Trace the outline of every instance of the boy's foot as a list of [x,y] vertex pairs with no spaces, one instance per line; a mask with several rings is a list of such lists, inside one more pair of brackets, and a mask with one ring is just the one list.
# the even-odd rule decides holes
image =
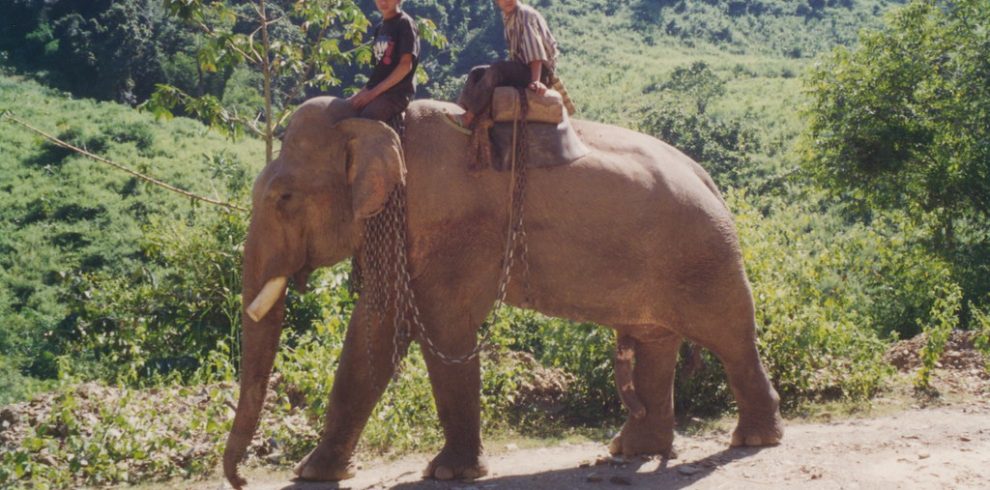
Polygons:
[[459,131],[465,134],[472,134],[473,130],[465,124],[462,120],[461,116],[447,113],[444,113],[444,120],[449,124]]

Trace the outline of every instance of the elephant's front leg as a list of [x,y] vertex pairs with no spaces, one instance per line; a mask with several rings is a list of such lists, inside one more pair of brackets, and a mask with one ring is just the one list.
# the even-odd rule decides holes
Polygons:
[[[301,479],[319,481],[338,481],[355,476],[351,458],[361,433],[375,405],[382,395],[396,367],[392,363],[393,340],[389,334],[395,329],[381,327],[394,325],[389,319],[385,325],[378,320],[379,315],[370,314],[367,304],[359,302],[354,311],[349,325],[330,396],[323,434],[317,447],[296,466],[295,473]],[[393,318],[386,314],[381,317],[388,319]]]
[[432,263],[414,282],[421,319],[421,330],[418,337],[427,366],[438,414],[445,437],[445,445],[424,470],[423,477],[442,480],[478,478],[487,474],[488,470],[481,439],[481,388],[480,359],[476,356],[464,362],[451,362],[450,358],[461,358],[472,351],[479,341],[478,331],[495,302],[498,276],[498,254],[490,235],[473,227],[468,235],[474,242],[456,243],[435,252],[444,261]]
[[609,444],[610,453],[628,456],[645,454],[671,456],[674,433],[674,410],[673,397],[674,377],[678,351],[682,341],[681,336],[657,326],[618,327],[620,337],[627,333],[636,340],[635,353],[634,382],[636,393],[646,407],[645,417],[629,417],[619,433]]
[[[463,363],[450,363],[444,360],[424,342],[423,347],[424,355],[428,368],[439,418],[444,432],[445,444],[442,450],[429,464],[423,474],[424,478],[435,478],[440,480],[480,478],[488,473],[487,463],[483,455],[480,428],[480,392],[481,388],[480,371],[480,360],[476,357]],[[470,351],[474,346],[461,342],[445,342],[438,339],[432,339],[442,354],[458,356]]]

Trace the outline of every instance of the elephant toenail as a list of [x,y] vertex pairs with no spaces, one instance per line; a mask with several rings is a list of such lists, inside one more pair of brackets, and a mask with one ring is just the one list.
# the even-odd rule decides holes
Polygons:
[[444,481],[454,479],[454,472],[449,468],[445,466],[441,466],[436,469],[434,473],[434,477],[438,480]]

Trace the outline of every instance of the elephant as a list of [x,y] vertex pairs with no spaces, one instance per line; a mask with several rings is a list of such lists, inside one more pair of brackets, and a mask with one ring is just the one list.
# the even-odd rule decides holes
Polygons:
[[[245,484],[237,469],[257,428],[277,350],[284,317],[287,282],[303,290],[310,272],[356,256],[363,272],[379,270],[378,286],[387,288],[405,274],[421,325],[408,335],[398,335],[395,322],[382,320],[399,314],[398,302],[362,293],[349,320],[319,443],[294,469],[302,480],[337,481],[354,476],[353,452],[364,426],[396,368],[394,360],[415,336],[423,352],[446,444],[424,470],[424,478],[473,479],[488,473],[480,432],[480,364],[477,356],[460,363],[444,359],[462,357],[476,349],[479,330],[500,294],[513,173],[467,169],[473,154],[469,136],[443,120],[463,110],[448,101],[416,100],[407,109],[403,137],[381,122],[358,118],[346,100],[327,96],[310,99],[297,108],[287,126],[280,154],[259,173],[252,191],[253,207],[244,248],[242,351],[239,399],[223,456],[224,475],[236,489]],[[646,414],[628,418],[609,446],[613,453],[625,455],[670,455],[674,436],[673,381],[679,347],[685,338],[711,351],[722,363],[738,407],[738,422],[729,442],[733,446],[776,445],[784,435],[778,396],[761,363],[757,347],[755,309],[732,216],[709,174],[696,162],[669,145],[633,130],[576,119],[572,125],[590,152],[568,165],[528,169],[523,213],[526,235],[514,246],[525,259],[526,279],[507,282],[504,303],[554,316],[611,327],[635,349],[634,382]],[[388,225],[382,217],[394,208],[400,188],[403,223]],[[394,255],[405,267],[377,263],[401,248]],[[406,244],[396,245],[396,228],[404,228]],[[376,225],[393,231],[372,233]]]

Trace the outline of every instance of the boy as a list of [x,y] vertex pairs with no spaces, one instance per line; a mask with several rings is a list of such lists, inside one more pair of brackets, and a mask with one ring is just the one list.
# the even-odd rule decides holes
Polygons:
[[387,123],[405,110],[415,93],[415,74],[420,51],[419,35],[414,20],[400,8],[402,0],[375,0],[376,6],[384,18],[374,29],[373,46],[374,68],[366,85],[360,92],[348,98],[349,103],[359,111],[359,117],[379,120]]
[[458,102],[466,111],[457,122],[464,127],[472,127],[476,117],[489,107],[495,87],[504,86],[526,87],[540,95],[544,94],[554,78],[554,74],[558,52],[557,43],[541,14],[531,7],[516,0],[495,0],[503,15],[504,33],[509,50],[509,60],[499,61],[487,66],[479,66],[472,69],[461,93]]

